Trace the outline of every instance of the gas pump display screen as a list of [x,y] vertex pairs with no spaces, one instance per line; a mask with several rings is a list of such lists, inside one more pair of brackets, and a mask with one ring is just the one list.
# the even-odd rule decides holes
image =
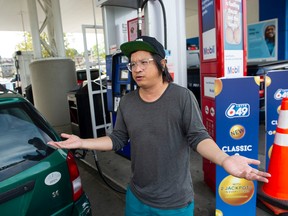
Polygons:
[[125,56],[121,56],[121,63],[128,63],[129,61],[129,59]]
[[129,76],[129,71],[127,70],[121,70],[120,73],[120,80],[128,80]]

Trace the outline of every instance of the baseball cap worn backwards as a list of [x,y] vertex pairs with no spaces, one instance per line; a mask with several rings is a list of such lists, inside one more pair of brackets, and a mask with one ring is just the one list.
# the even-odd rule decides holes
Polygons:
[[124,43],[120,46],[121,51],[125,54],[124,55],[130,58],[132,53],[138,51],[147,51],[152,53],[157,54],[164,59],[165,57],[165,51],[163,45],[157,41],[154,37],[144,36],[142,36],[136,39],[136,40]]

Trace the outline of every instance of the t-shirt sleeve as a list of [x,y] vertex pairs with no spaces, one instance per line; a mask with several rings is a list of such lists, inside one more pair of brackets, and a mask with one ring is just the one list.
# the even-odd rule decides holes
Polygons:
[[125,121],[124,121],[121,109],[121,101],[117,111],[117,116],[115,124],[113,131],[110,135],[107,135],[111,138],[113,145],[113,150],[116,151],[117,151],[121,149],[128,143],[129,137],[126,126]]
[[211,137],[208,133],[204,125],[203,124],[202,117],[198,102],[197,101],[194,95],[191,91],[188,91],[186,97],[183,114],[184,128],[187,134],[188,143],[190,147],[192,147],[196,152],[197,145],[203,140],[208,138],[211,139]]

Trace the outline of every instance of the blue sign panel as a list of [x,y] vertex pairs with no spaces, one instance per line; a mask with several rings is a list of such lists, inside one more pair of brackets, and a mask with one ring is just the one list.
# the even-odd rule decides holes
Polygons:
[[265,78],[265,101],[266,123],[266,170],[268,170],[268,166],[269,164],[272,147],[274,140],[277,123],[279,115],[279,111],[283,97],[288,97],[288,71],[284,71],[280,70],[282,71],[272,71],[268,72]]
[[[216,142],[223,151],[230,155],[240,155],[251,158],[258,159],[258,144],[259,122],[259,87],[256,83],[254,77],[241,77],[243,78],[223,79],[216,80],[215,92],[216,112]],[[228,174],[222,167],[218,166],[216,168],[216,215],[224,215],[243,216],[243,212],[245,212],[245,216],[256,216],[256,205],[257,185],[257,181],[249,181],[241,178],[237,178]]]
[[202,32],[206,32],[214,28],[215,28],[215,17],[214,0],[202,0]]
[[202,8],[202,33],[203,51],[203,59],[206,60],[211,59],[215,59],[216,57],[217,50],[216,49],[216,37],[215,16],[215,4],[214,0],[202,0],[201,4]]

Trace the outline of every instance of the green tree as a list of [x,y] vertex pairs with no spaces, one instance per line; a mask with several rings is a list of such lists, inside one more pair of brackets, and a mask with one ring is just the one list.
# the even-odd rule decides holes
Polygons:
[[[25,40],[16,45],[17,50],[22,51],[33,51],[33,47],[32,38],[31,34],[27,32],[24,32],[24,36]],[[75,56],[79,54],[77,50],[73,48],[69,48],[69,44],[70,45],[67,41],[65,33],[64,36],[64,44],[66,57],[70,57],[70,58],[74,59]],[[45,48],[41,43],[42,54],[43,58],[52,57],[53,57],[50,53],[50,52],[45,49]],[[48,37],[46,33],[42,33],[40,36],[41,40],[49,44],[48,39]]]
[[105,55],[106,57],[104,43],[100,43],[98,47],[97,45],[92,46],[91,50],[92,54],[91,52],[93,58],[97,60],[98,58],[98,53],[99,55],[100,62],[101,61],[105,60]]
[[25,37],[24,41],[23,41],[16,45],[17,50],[22,51],[33,51],[32,41],[32,37],[28,32],[24,32],[24,39]]

